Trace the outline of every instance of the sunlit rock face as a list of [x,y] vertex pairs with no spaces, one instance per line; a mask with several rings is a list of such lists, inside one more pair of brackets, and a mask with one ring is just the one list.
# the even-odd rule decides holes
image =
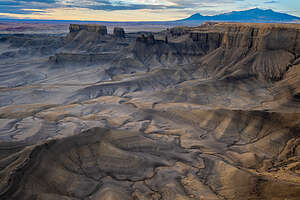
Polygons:
[[75,35],[82,31],[84,31],[92,33],[98,33],[100,35],[107,35],[107,28],[106,26],[98,25],[85,25],[71,24],[69,28],[69,34],[73,34]]
[[256,200],[298,200],[300,195],[300,136],[300,44],[299,37],[300,27],[296,24],[245,24],[208,22],[198,27],[177,27],[156,33],[127,33],[121,28],[115,28],[113,34],[109,34],[103,25],[71,25],[68,36],[54,35],[10,35],[0,36],[0,86],[0,199],[15,200],[45,199],[88,200],[172,200],[176,199],[227,200],[251,199]]
[[66,43],[65,47],[69,49],[79,49],[81,50],[86,49],[92,44],[98,43],[107,39],[107,28],[106,26],[98,25],[93,25],[81,24],[79,25],[75,24],[71,24],[69,28],[69,32],[65,39],[65,43]]

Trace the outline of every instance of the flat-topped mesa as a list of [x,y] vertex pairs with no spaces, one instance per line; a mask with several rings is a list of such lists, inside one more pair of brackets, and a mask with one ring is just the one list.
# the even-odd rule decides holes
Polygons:
[[105,38],[107,35],[107,27],[102,25],[98,25],[80,24],[70,24],[69,29],[69,34],[67,35],[66,40],[67,42],[71,42],[80,43],[81,45],[85,45],[83,44],[91,42],[96,42],[100,40]]
[[117,38],[125,38],[125,30],[123,28],[119,27],[115,27],[113,33],[114,37]]
[[77,33],[83,30],[88,31],[86,32],[90,32],[99,33],[101,35],[107,35],[107,27],[102,25],[92,24],[82,24],[84,25],[76,24],[70,24],[69,29],[70,33]]
[[168,31],[172,36],[173,37],[178,37],[189,33],[190,32],[190,28],[188,27],[178,26],[180,27],[175,27],[168,30]]

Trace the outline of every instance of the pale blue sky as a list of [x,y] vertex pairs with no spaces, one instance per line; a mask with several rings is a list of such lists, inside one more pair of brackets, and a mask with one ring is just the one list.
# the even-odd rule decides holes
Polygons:
[[196,13],[200,13],[204,15],[213,15],[236,10],[244,10],[257,7],[264,9],[272,9],[276,11],[283,12],[290,14],[295,15],[300,17],[300,0],[213,0],[215,1],[209,0],[0,0],[0,17],[3,18],[9,17],[14,18],[48,19],[94,20],[103,21],[159,21],[172,20],[184,18]]

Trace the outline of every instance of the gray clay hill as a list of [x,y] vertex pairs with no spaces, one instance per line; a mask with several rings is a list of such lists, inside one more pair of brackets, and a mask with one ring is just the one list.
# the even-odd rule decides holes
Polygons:
[[197,27],[177,27],[154,33],[147,32],[129,33],[117,26],[112,33],[108,33],[107,27],[99,25],[70,25],[70,31],[66,36],[41,34],[2,34],[0,38],[0,200],[216,200],[300,200],[300,25],[290,24],[215,23],[210,22]]

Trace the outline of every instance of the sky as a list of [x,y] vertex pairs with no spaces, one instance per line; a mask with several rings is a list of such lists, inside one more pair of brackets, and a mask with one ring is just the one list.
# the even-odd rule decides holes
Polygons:
[[74,20],[97,21],[164,21],[182,19],[196,13],[200,13],[203,15],[213,15],[227,12],[245,10],[253,8],[272,9],[275,11],[286,13],[300,17],[300,0],[0,0],[0,18],[40,19],[59,20]]

